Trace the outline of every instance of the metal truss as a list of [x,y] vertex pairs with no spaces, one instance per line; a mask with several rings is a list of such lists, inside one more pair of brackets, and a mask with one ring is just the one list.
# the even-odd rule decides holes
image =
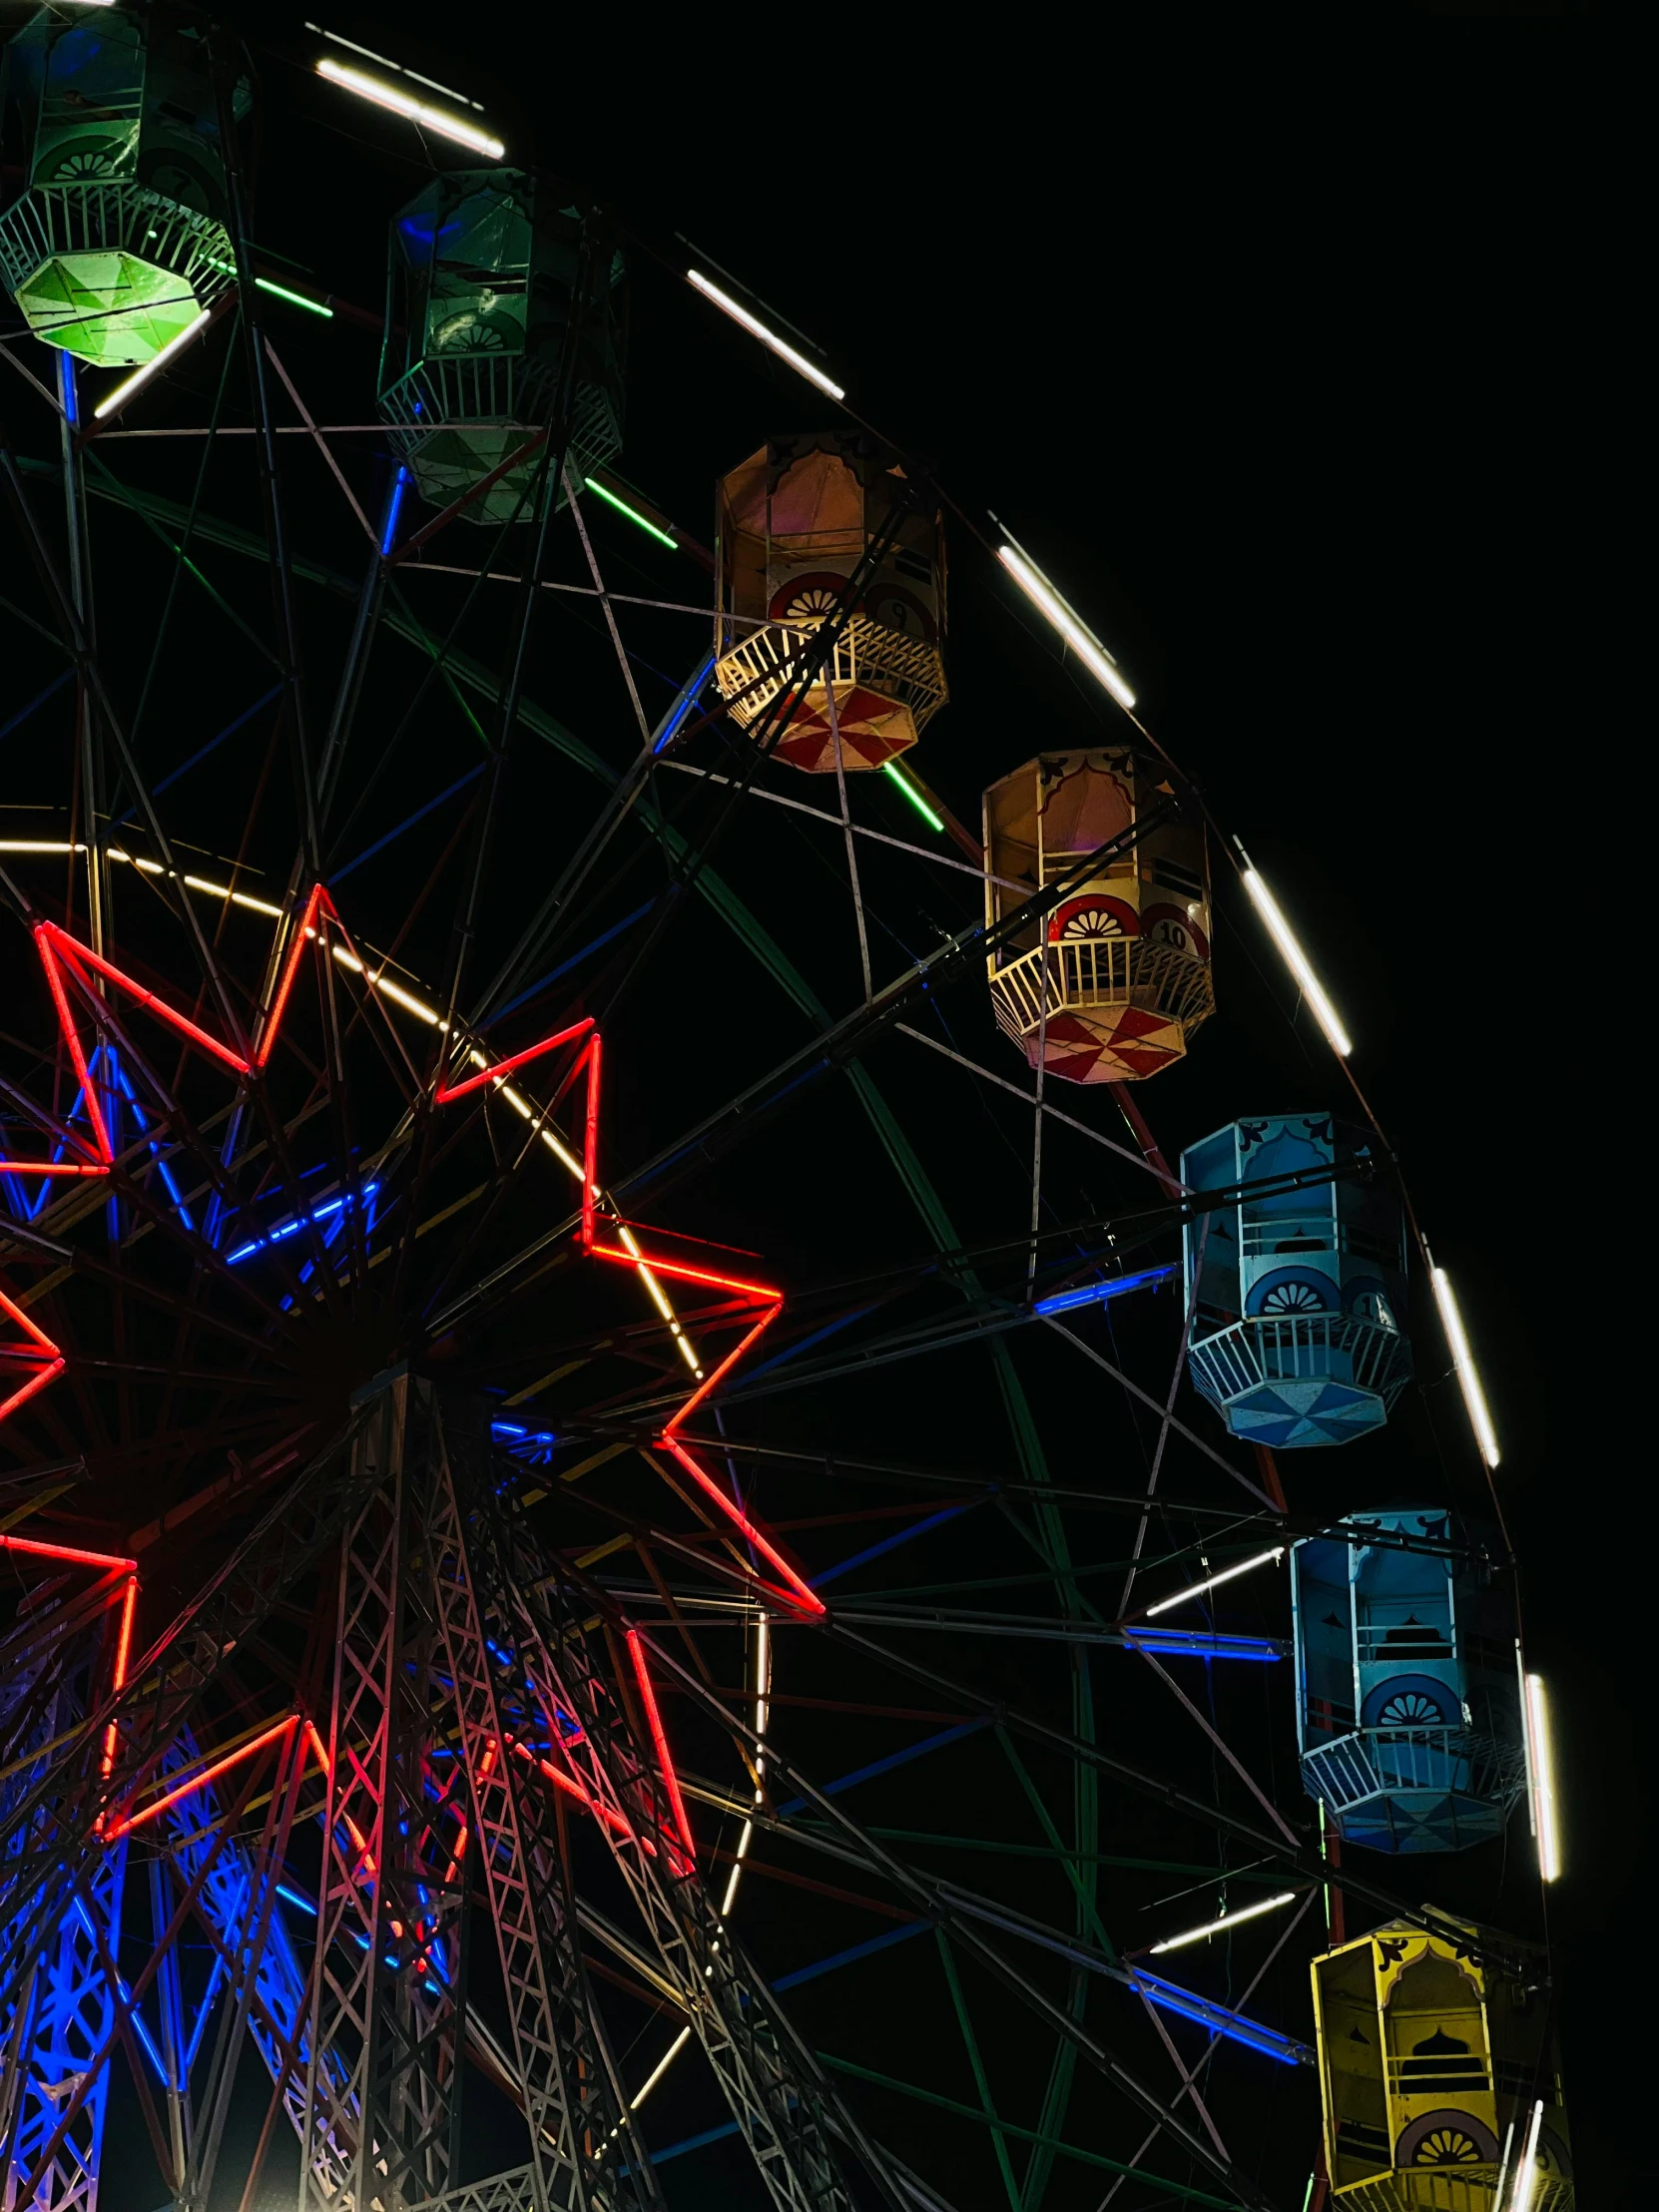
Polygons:
[[[353,1447],[366,1494],[344,1535],[333,1704],[328,1735],[324,1873],[319,1902],[306,2092],[307,2164],[318,2179],[329,2148],[342,2163],[343,2197],[351,2203],[424,2201],[447,2187],[456,2125],[458,1924],[464,1899],[457,1852],[444,1864],[444,1845],[424,1789],[432,1752],[431,1635],[419,1564],[424,1540],[422,1465],[408,1434],[406,1381],[382,1395]],[[339,2079],[318,2058],[325,2049],[345,2058]]]
[[[114,2028],[115,1992],[106,1967],[119,1950],[128,1851],[120,1842],[93,1861],[26,1975],[0,1985],[0,2206],[12,2212],[20,2175],[44,2167],[30,2201],[43,2212],[96,2212],[101,2139],[109,2089],[108,2073],[93,2063]],[[80,1721],[104,1655],[112,1592],[97,1587],[78,1598],[58,1595],[0,1646],[0,1735],[11,1773],[0,1785],[0,1820],[32,1802],[33,1818],[11,1829],[0,1867],[0,1930],[6,1934],[20,1896],[12,1874],[49,1818],[53,1748]],[[60,2118],[73,2102],[71,2125],[61,2129]]]
[[[541,1713],[520,1653],[512,1651],[503,1667],[485,1635],[493,1567],[457,1497],[448,1437],[459,1423],[452,1413],[434,1436],[434,1492],[427,1530],[434,1594],[477,1827],[478,1850],[488,1890],[531,2143],[530,2175],[536,2212],[661,2203],[645,2147],[628,2113],[618,2071],[593,2007],[577,1937],[577,1917],[569,1870],[542,1767],[542,1721],[558,1736],[558,1715]],[[487,1429],[480,1418],[478,1442],[487,1458]]]
[[[386,1392],[356,1448],[376,1478],[345,1539],[325,1821],[327,1869],[319,1910],[305,2120],[309,2166],[319,2182],[329,2146],[346,2158],[342,2197],[351,2204],[483,2203],[470,2189],[448,2189],[459,2116],[458,2060],[465,2032],[465,1899],[474,1862],[487,1887],[511,2017],[514,2069],[530,2136],[531,2160],[488,2199],[553,2212],[595,2212],[659,2202],[588,1989],[527,1681],[503,1682],[486,1642],[469,1553],[428,1386],[401,1380]],[[331,2077],[324,2053],[345,2061]],[[635,2155],[624,2174],[623,2138]]]
[[[71,1893],[49,1941],[40,1946],[28,1977],[6,1985],[0,2004],[0,2155],[4,2168],[0,2205],[12,2212],[20,2176],[43,2168],[29,2201],[41,2212],[97,2212],[100,2145],[109,2091],[108,2071],[94,2064],[115,2023],[115,1991],[106,1966],[119,1950],[127,1862],[126,1845],[120,1842],[99,1857]],[[33,1745],[45,1766],[51,1745],[80,1719],[83,1704],[78,1677],[98,1665],[101,1623],[68,1638],[53,1632],[52,1613],[79,1610],[53,1605],[36,1644],[7,1675],[3,1696],[8,1719],[20,1709],[31,1713]],[[5,1786],[7,1794],[23,1795],[32,1770],[28,1765]],[[15,1838],[23,1857],[30,1835],[26,1829]],[[71,2125],[61,2129],[59,2120],[73,2102]]]
[[[302,1475],[251,1531],[152,1653],[132,1670],[128,1684],[55,1739],[50,1765],[14,1805],[0,1812],[0,1865],[5,1865],[11,1910],[1,1926],[0,1988],[21,1985],[57,1927],[77,1882],[84,1883],[104,1851],[102,1817],[157,1776],[231,1651],[260,1627],[272,1608],[336,1537],[356,1498],[349,1430],[318,1452]],[[343,1459],[347,1479],[330,1481]]]
[[503,1572],[496,1591],[517,1650],[531,1654],[550,1723],[567,1713],[578,1725],[560,1738],[563,1755],[598,1814],[602,1830],[774,2203],[793,2212],[850,2212],[854,2203],[830,2140],[835,2136],[855,2151],[890,2204],[902,2203],[900,2191],[742,1950],[679,1835],[668,1783],[618,1696],[594,1662],[583,1621],[592,1611],[592,1593],[568,1585],[520,1516],[503,1507],[489,1474],[487,1454],[476,1453],[469,1486],[478,1519],[488,1528]]

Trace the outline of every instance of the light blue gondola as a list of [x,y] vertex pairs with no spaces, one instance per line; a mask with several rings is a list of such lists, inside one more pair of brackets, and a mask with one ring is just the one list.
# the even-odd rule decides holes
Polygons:
[[1463,1850],[1499,1834],[1524,1785],[1524,1760],[1512,1610],[1487,1565],[1466,1554],[1408,1550],[1377,1539],[1392,1535],[1445,1544],[1451,1532],[1445,1510],[1391,1509],[1345,1519],[1350,1535],[1309,1539],[1293,1547],[1292,1576],[1300,1758],[1306,1792],[1321,1802],[1345,1841],[1395,1854]]
[[1184,1237],[1186,1290],[1194,1312],[1189,1362],[1193,1382],[1239,1438],[1278,1449],[1341,1443],[1382,1425],[1411,1374],[1410,1346],[1403,1329],[1405,1268],[1402,1212],[1394,1188],[1381,1176],[1330,1172],[1369,1157],[1367,1135],[1328,1114],[1263,1116],[1230,1124],[1182,1154],[1181,1178],[1195,1192],[1240,1191],[1231,1203],[1193,1214]]

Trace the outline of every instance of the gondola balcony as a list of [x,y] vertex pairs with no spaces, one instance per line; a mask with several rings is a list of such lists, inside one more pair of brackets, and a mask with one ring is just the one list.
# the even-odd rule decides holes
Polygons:
[[[879,769],[909,748],[947,697],[942,651],[945,616],[944,544],[937,506],[917,494],[893,456],[867,438],[824,433],[773,439],[720,482],[718,501],[716,680],[733,722],[775,744],[776,757],[808,773],[835,774],[838,756],[842,774]],[[833,645],[819,651],[819,633],[830,623]]]
[[[987,927],[993,928],[1034,894],[1062,883],[1064,894],[1046,915],[1002,942],[989,957],[988,974],[995,1019],[1032,1065],[1070,1082],[1138,1081],[1182,1058],[1192,1034],[1215,1008],[1210,963],[1210,891],[1204,826],[1177,814],[1162,765],[1126,747],[1042,755],[988,789],[983,804]],[[1114,848],[1091,867],[1090,855]]]

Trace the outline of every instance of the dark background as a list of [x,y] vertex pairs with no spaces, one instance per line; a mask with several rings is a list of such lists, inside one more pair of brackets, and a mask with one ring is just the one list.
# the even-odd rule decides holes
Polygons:
[[[1643,1936],[1634,1901],[1649,1854],[1634,1703],[1647,1533],[1639,1414],[1613,1415],[1630,1389],[1605,1257],[1620,1232],[1621,1064],[1633,1056],[1620,907],[1641,851],[1620,773],[1627,740],[1603,702],[1605,627],[1592,571],[1590,501],[1604,446],[1600,316],[1585,269],[1595,222],[1584,58],[1565,32],[1496,24],[1402,29],[1362,56],[1281,34],[1180,33],[1154,46],[1114,20],[954,18],[906,30],[869,14],[788,29],[723,16],[675,33],[638,17],[574,26],[523,5],[495,12],[328,13],[329,25],[480,99],[505,140],[586,185],[675,263],[681,231],[819,340],[869,422],[935,459],[942,484],[976,520],[993,508],[1061,579],[1131,675],[1146,721],[1287,897],[1356,1040],[1356,1072],[1399,1151],[1420,1219],[1460,1288],[1505,1451],[1497,1488],[1521,1557],[1529,1656],[1555,1695],[1568,1872],[1550,1899],[1573,2129],[1586,2206],[1643,2201],[1641,2049],[1632,2032]],[[406,134],[316,91],[298,8],[244,10],[271,110],[291,107],[261,175],[259,243],[377,309],[385,214],[422,180]],[[627,474],[706,535],[709,479],[773,430],[809,421],[798,384],[689,301],[637,254]],[[923,772],[969,822],[983,777],[1047,744],[1068,713],[1065,683],[1038,677],[995,739],[970,720],[974,687],[1018,642],[958,535],[952,711],[921,754]],[[1333,1478],[1295,1469],[1292,1503],[1326,1504]]]
[[[736,36],[678,52],[675,88],[618,78],[559,117],[557,159],[662,234],[683,231],[819,339],[869,420],[936,457],[944,484],[974,514],[991,507],[1069,583],[1136,684],[1146,721],[1295,901],[1437,1255],[1457,1276],[1505,1450],[1497,1487],[1521,1556],[1529,1655],[1555,1694],[1568,1870],[1549,1900],[1584,2204],[1647,2201],[1655,2176],[1637,2014],[1649,1813],[1636,1715],[1647,1504],[1640,1417],[1621,1412],[1619,1321],[1593,1240],[1613,1183],[1604,1155],[1622,1114],[1622,887],[1597,918],[1574,886],[1604,869],[1567,847],[1608,839],[1615,876],[1638,864],[1634,826],[1604,815],[1628,746],[1608,708],[1593,506],[1608,430],[1596,261],[1595,67],[1574,40],[1530,26],[1420,27],[1362,55],[1273,31],[1145,42],[1114,16],[1010,24],[963,18],[877,63],[864,24],[827,29],[823,48]],[[943,724],[923,766],[969,821],[977,814],[971,778],[953,779]],[[512,122],[514,87],[505,71],[478,98]]]

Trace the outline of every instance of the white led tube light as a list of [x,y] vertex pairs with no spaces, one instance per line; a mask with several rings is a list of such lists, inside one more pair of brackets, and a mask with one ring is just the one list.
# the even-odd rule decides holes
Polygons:
[[481,104],[447,86],[423,76],[386,57],[316,23],[306,21],[305,28],[318,34],[328,41],[426,87],[438,92],[460,104],[482,112]]
[[1191,1587],[1183,1590],[1146,1609],[1145,1618],[1153,1617],[1225,1583],[1269,1561],[1278,1561],[1285,1554],[1282,1546],[1258,1554]]
[[[764,1771],[765,1741],[769,1712],[770,1660],[768,1616],[763,1611],[759,1617],[757,1653],[756,1732],[756,1771],[758,1776]],[[745,1820],[721,1911],[722,1919],[730,1917],[738,1891],[744,1864],[752,1840],[754,1825],[752,1816]],[[764,1802],[764,1788],[758,1781],[753,1801],[758,1809]]]
[[502,142],[463,120],[325,56],[315,63],[316,73],[328,81],[490,159],[501,160],[505,150]]
[[1523,1670],[1518,1642],[1516,1648],[1520,1684],[1528,1807],[1532,1832],[1536,1841],[1540,1879],[1547,1884],[1557,1880],[1562,1869],[1553,1767],[1553,1755],[1546,1700],[1541,1676]]
[[1268,1899],[1151,1946],[1151,1954],[1167,1952],[1207,1938],[1281,1908],[1294,1901],[1297,1893],[1287,1892]]
[[1271,892],[1255,869],[1247,864],[1243,876],[1244,885],[1316,1017],[1325,1036],[1335,1052],[1346,1059],[1352,1052],[1352,1041]]
[[844,399],[844,390],[804,355],[772,331],[728,294],[694,269],[687,272],[688,280],[723,311],[782,359],[830,397],[838,401]]
[[100,420],[119,411],[136,392],[203,330],[210,319],[210,311],[203,308],[192,322],[187,325],[150,360],[108,394],[94,409],[94,418]]
[[1136,696],[1122,677],[1109,653],[1040,571],[1009,544],[998,548],[999,559],[1031,601],[1119,704],[1128,712],[1136,706]]
[[1534,2101],[1516,2173],[1514,2187],[1509,2202],[1508,2212],[1530,2212],[1536,2181],[1536,2150],[1541,2124],[1543,2105],[1541,2099]]
[[1431,1273],[1431,1282],[1443,1330],[1452,1358],[1470,1425],[1487,1468],[1496,1469],[1500,1456],[1494,1429],[1452,1288],[1444,1270],[1435,1266]]
[[680,2032],[629,2104],[629,2112],[637,2111],[690,2038],[693,2028],[688,2024]]

